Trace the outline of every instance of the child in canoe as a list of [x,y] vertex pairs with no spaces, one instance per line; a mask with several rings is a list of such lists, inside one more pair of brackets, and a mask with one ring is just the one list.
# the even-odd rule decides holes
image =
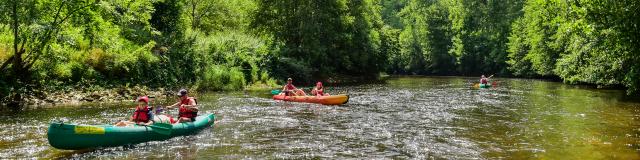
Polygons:
[[324,91],[323,87],[322,82],[317,82],[316,85],[311,92],[312,95],[319,96],[329,96],[329,94],[328,93],[324,93]]
[[148,106],[149,98],[146,96],[142,96],[144,97],[140,97],[136,100],[138,104],[138,105],[132,116],[130,117],[129,121],[120,121],[115,124],[117,126],[125,126],[134,124],[145,125],[149,125],[153,124],[153,120],[152,122],[153,116],[152,111],[152,107]]
[[292,78],[288,78],[287,80],[287,84],[283,87],[282,92],[287,96],[306,96],[305,92],[301,89],[297,89],[292,83]]
[[156,123],[163,123],[172,124],[178,122],[172,116],[165,114],[163,114],[163,110],[164,110],[162,106],[157,106],[155,111],[155,115],[153,117],[153,122]]

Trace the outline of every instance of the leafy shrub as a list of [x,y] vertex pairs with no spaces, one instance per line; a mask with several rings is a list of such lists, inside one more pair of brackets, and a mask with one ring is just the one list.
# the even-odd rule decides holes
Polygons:
[[312,70],[307,63],[295,59],[289,58],[280,58],[276,60],[271,68],[278,79],[283,81],[287,78],[293,78],[295,82],[300,83],[311,83],[312,81],[311,77],[308,75],[312,75]]
[[237,68],[244,76],[246,82],[255,83],[259,81],[260,77],[259,73],[266,72],[261,68],[266,68],[266,60],[269,53],[264,41],[257,37],[238,32],[223,32],[210,35],[205,35],[199,32],[189,32],[190,36],[197,37],[194,48],[194,52],[201,55],[205,64],[223,65],[228,68]]
[[220,65],[213,65],[206,68],[203,73],[201,78],[197,81],[198,89],[201,90],[211,90],[215,91],[230,90],[239,90],[243,89],[246,84],[245,78],[243,73],[236,67],[230,68]]

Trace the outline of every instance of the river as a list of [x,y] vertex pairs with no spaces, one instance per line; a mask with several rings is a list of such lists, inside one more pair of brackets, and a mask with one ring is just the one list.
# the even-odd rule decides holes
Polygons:
[[[195,159],[306,159],[312,158],[341,159],[347,158],[370,159],[388,158],[401,159],[640,159],[640,101],[638,97],[628,96],[622,90],[599,90],[590,87],[527,79],[497,79],[497,85],[487,89],[475,89],[470,86],[478,79],[465,77],[393,77],[382,83],[342,86],[327,86],[328,93],[347,93],[351,96],[348,104],[339,106],[325,106],[313,104],[276,102],[270,99],[269,91],[247,92],[199,93],[198,100],[202,113],[216,113],[216,125],[193,135],[127,146],[76,151],[58,150],[48,145],[46,133],[49,121],[61,121],[85,124],[97,124],[112,123],[127,116],[132,112],[133,102],[122,104],[84,104],[80,106],[63,106],[32,108],[21,111],[3,111],[0,115],[0,158],[58,158],[103,159],[172,158]],[[167,104],[171,103],[166,100],[160,103]]]

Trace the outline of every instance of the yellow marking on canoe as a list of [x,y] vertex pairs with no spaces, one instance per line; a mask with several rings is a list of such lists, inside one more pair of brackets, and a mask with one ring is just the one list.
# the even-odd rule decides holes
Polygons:
[[87,126],[75,126],[74,130],[75,134],[105,134],[105,129],[103,127]]

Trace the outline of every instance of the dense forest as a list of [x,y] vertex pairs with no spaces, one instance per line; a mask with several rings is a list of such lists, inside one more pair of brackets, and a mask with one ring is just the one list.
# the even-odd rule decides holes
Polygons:
[[55,90],[62,87],[95,86],[103,87],[141,85],[153,87],[174,86],[194,86],[201,90],[239,90],[247,86],[263,84],[271,85],[286,77],[293,77],[301,82],[308,82],[336,77],[355,77],[374,78],[381,74],[455,75],[474,76],[482,74],[538,78],[557,78],[566,82],[626,87],[631,95],[640,90],[640,1],[634,0],[363,0],[94,0],[0,0],[0,78],[0,98],[19,100],[22,93],[33,93],[39,90]]

